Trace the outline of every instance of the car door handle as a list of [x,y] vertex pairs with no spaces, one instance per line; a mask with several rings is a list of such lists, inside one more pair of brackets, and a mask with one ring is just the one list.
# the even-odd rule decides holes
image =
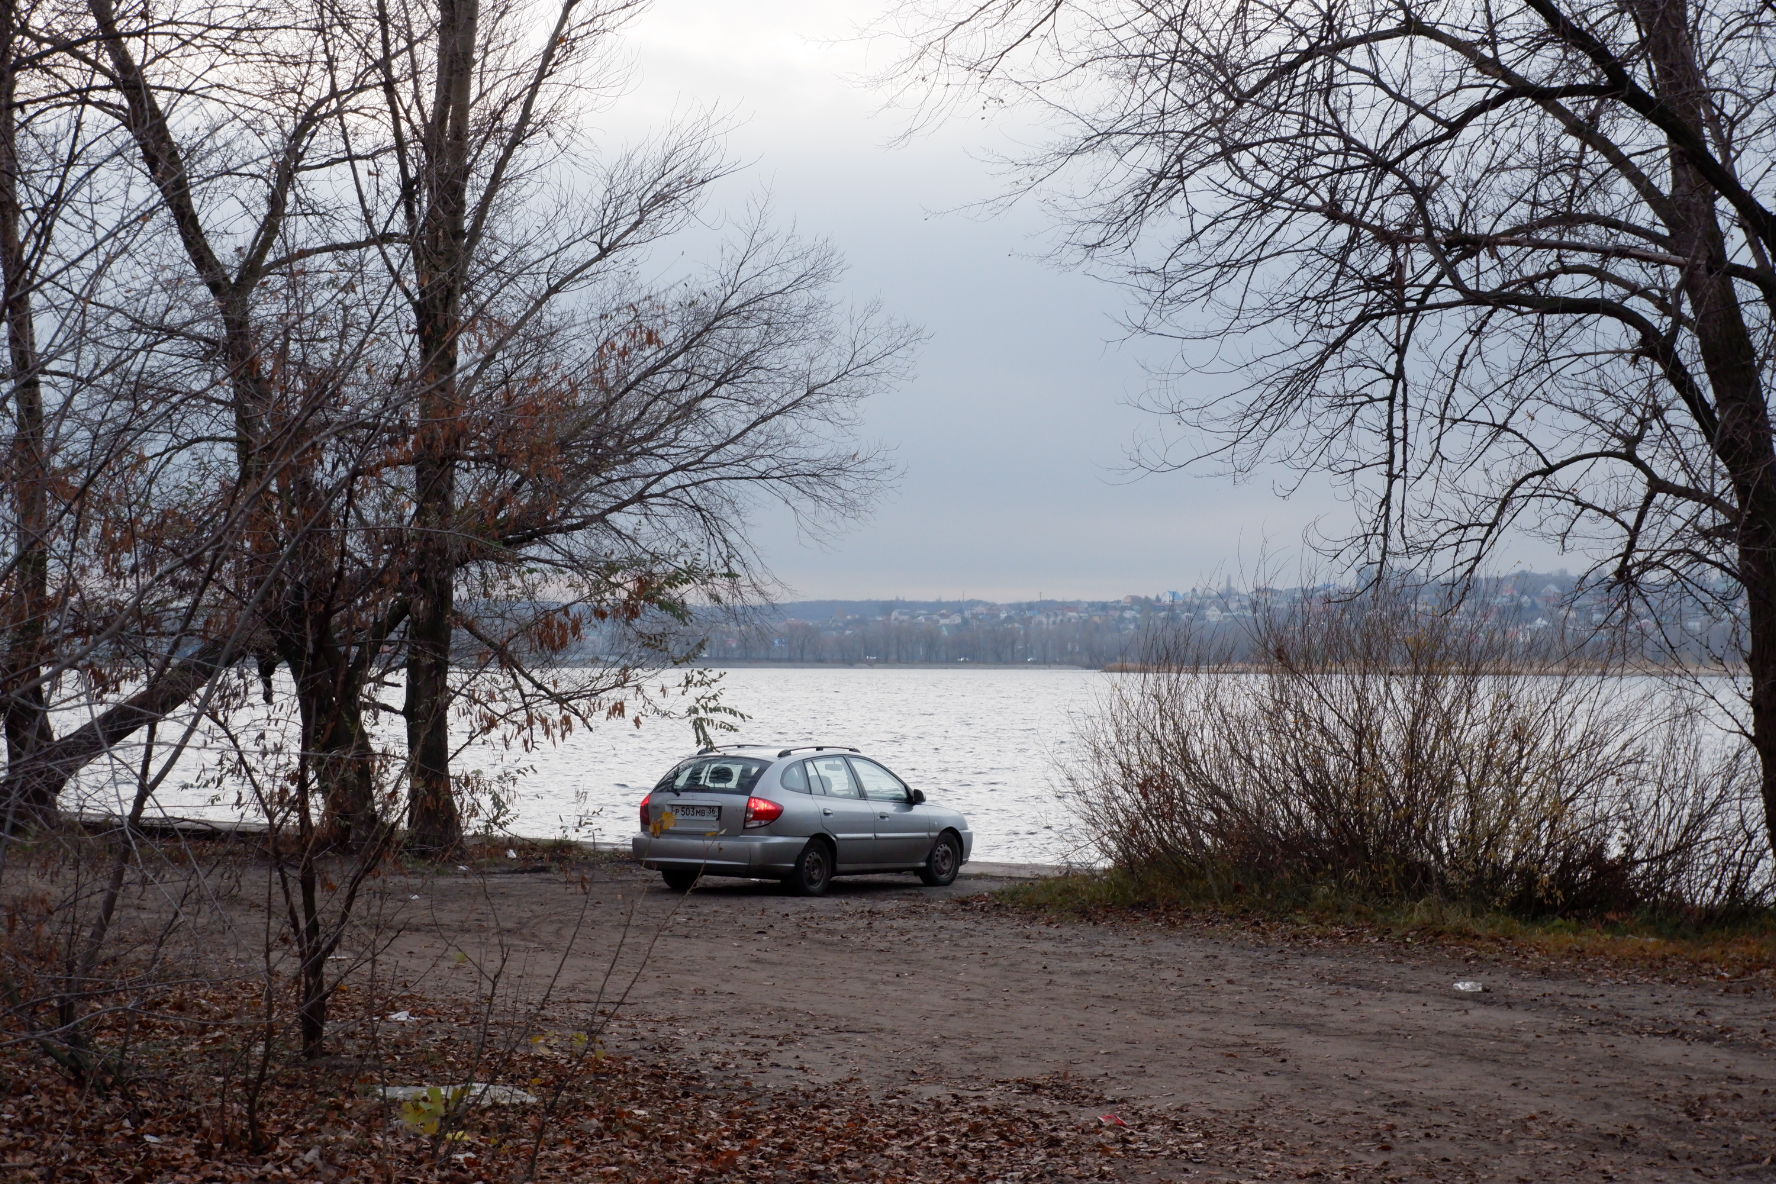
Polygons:
[[880,819],[885,819],[889,817],[888,812],[881,812],[876,816]]
[[823,808],[822,813],[826,816],[830,816],[833,814],[833,810],[829,808]]

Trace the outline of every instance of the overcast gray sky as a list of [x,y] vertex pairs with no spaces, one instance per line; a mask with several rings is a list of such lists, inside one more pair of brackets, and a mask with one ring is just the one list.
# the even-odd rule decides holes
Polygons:
[[914,381],[876,401],[867,412],[867,433],[891,446],[905,476],[872,517],[820,546],[799,538],[788,520],[767,519],[756,533],[765,559],[796,597],[1108,597],[1183,588],[1249,568],[1262,550],[1295,552],[1304,525],[1323,514],[1342,522],[1345,508],[1321,495],[1283,501],[1265,479],[1243,484],[1183,474],[1131,479],[1119,470],[1135,433],[1152,424],[1128,403],[1145,385],[1138,347],[1118,342],[1123,296],[1106,285],[1035,258],[1045,250],[1041,213],[1030,207],[992,218],[951,211],[998,192],[998,181],[978,157],[1019,132],[1012,123],[963,118],[893,148],[907,117],[882,110],[884,98],[854,81],[882,63],[852,33],[878,15],[881,0],[821,4],[799,0],[660,0],[629,31],[634,89],[599,121],[615,132],[660,125],[682,112],[717,104],[735,117],[729,149],[751,166],[721,191],[714,215],[768,193],[776,220],[832,241],[850,263],[848,298],[881,301],[887,311],[926,330]]

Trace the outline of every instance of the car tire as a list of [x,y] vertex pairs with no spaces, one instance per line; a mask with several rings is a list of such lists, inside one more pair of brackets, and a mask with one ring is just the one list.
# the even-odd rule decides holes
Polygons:
[[818,896],[824,894],[830,884],[833,872],[833,850],[821,839],[810,839],[797,858],[792,872],[785,880],[786,885],[799,896]]
[[662,875],[668,889],[677,893],[684,893],[690,891],[702,874],[699,869],[668,868],[662,870]]
[[956,879],[961,863],[960,843],[952,833],[945,832],[935,841],[924,864],[917,873],[925,885],[935,887],[947,886]]

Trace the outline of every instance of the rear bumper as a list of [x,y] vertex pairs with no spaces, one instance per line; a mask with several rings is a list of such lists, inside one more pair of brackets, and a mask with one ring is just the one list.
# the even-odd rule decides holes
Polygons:
[[763,835],[744,835],[715,838],[679,836],[668,833],[656,836],[643,832],[632,836],[633,857],[644,867],[653,870],[697,868],[709,874],[776,878],[788,875],[807,840],[803,838]]

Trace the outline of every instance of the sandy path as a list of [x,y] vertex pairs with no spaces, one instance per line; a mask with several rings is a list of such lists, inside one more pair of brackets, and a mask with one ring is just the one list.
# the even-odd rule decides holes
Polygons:
[[[906,878],[838,882],[829,898],[803,901],[769,886],[722,881],[679,899],[650,876],[619,866],[570,882],[555,874],[390,882],[391,891],[414,896],[391,949],[398,975],[422,991],[471,991],[476,978],[453,955],[458,947],[483,966],[506,954],[501,992],[533,997],[571,943],[557,983],[558,1013],[572,1023],[635,974],[633,989],[605,1035],[611,1048],[693,1060],[713,1079],[772,1086],[853,1078],[884,1092],[909,1085],[925,1096],[1014,1094],[1047,1098],[1058,1121],[1091,1121],[1112,1112],[1131,1122],[1187,1125],[1204,1133],[1200,1156],[1168,1165],[1161,1178],[1202,1179],[1303,1175],[1440,1180],[1776,1180],[1776,1003],[1765,984],[1674,985],[1612,979],[1604,972],[1541,973],[1388,944],[1281,944],[1140,925],[1055,924],[971,907],[960,898],[992,885],[975,879],[935,893]],[[1455,979],[1483,980],[1484,995],[1454,992]]]

